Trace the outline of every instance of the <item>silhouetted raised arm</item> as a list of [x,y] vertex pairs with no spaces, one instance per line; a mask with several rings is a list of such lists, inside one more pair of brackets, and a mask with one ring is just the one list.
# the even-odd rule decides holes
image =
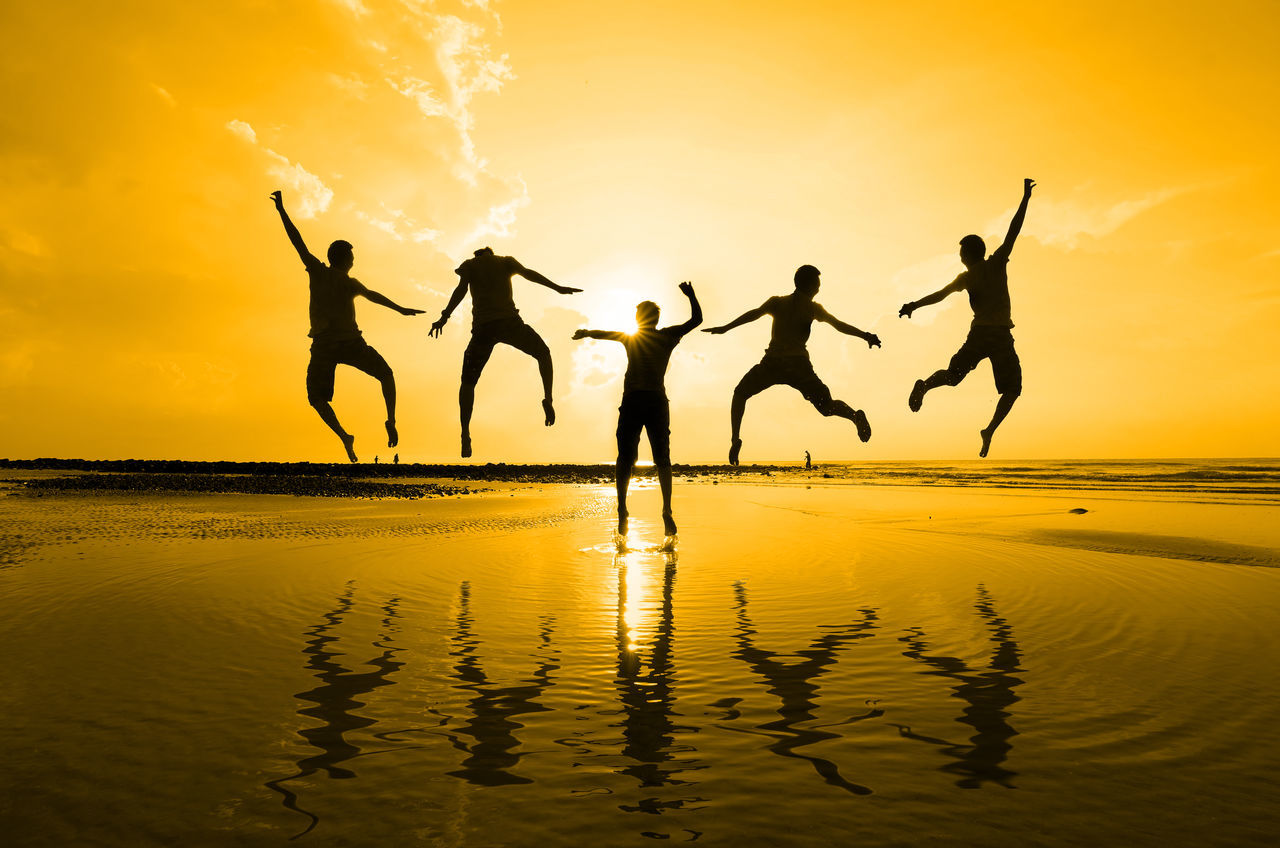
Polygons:
[[281,218],[284,227],[290,241],[297,252],[304,265],[309,268],[317,264],[321,264],[315,256],[310,253],[298,230],[291,220],[284,208],[281,190],[276,190],[270,196]]
[[919,307],[932,305],[941,301],[950,295],[965,289],[962,280],[963,275],[942,289],[916,301],[905,304],[900,308],[899,317],[910,318],[913,311]]
[[407,316],[422,314],[424,310],[401,307],[382,294],[363,286],[363,290],[359,293],[373,303],[386,307]]
[[1031,194],[1035,184],[1034,180],[1029,178],[1024,180],[1024,192],[1020,204],[1011,221],[1005,240],[997,249],[993,255],[1000,255],[1007,259],[1019,234],[1022,227]]
[[515,273],[531,281],[549,288],[561,294],[569,294],[581,292],[582,289],[558,285],[549,279],[534,270],[526,268],[519,264]]
[[875,334],[867,333],[838,319],[818,304],[814,304],[815,308],[815,318],[832,326],[842,333],[863,339],[871,347],[881,346],[880,339]]
[[741,325],[754,321],[768,314],[768,306],[767,302],[759,307],[748,311],[743,314],[729,323],[721,326],[704,329],[703,332],[715,334],[722,334]]
[[690,319],[682,324],[677,326],[676,330],[683,336],[698,327],[703,321],[702,309],[695,293],[691,282],[686,281],[679,284],[680,291],[686,295],[690,301],[691,313]]
[[429,332],[429,337],[439,337],[442,333],[444,327],[453,312],[465,297],[468,287],[468,281],[462,278],[456,287],[437,321],[433,323]]

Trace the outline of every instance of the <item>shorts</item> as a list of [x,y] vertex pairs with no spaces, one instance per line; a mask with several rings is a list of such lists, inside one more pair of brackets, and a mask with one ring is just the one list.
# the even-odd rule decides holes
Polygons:
[[319,401],[328,402],[333,398],[336,365],[341,364],[349,365],[377,379],[382,380],[392,375],[392,369],[381,355],[362,338],[337,341],[313,341],[306,377],[307,398],[313,402]]
[[744,393],[749,397],[775,385],[787,385],[797,389],[810,403],[821,410],[829,406],[832,400],[830,390],[815,373],[808,355],[770,355],[766,353],[762,361],[750,369],[738,384],[735,393]]
[[977,326],[971,328],[968,336],[959,350],[952,358],[947,369],[955,383],[958,383],[984,359],[990,359],[996,388],[999,394],[1020,393],[1022,386],[1022,375],[1020,362],[1010,329],[1002,327]]
[[649,391],[624,393],[619,410],[619,416],[616,434],[619,459],[630,458],[633,464],[637,455],[641,430],[647,431],[654,464],[659,467],[670,466],[670,420],[668,400],[664,393]]
[[549,352],[548,347],[535,330],[518,317],[509,317],[473,325],[471,339],[464,351],[462,373],[464,381],[478,379],[496,344],[507,344],[535,358]]

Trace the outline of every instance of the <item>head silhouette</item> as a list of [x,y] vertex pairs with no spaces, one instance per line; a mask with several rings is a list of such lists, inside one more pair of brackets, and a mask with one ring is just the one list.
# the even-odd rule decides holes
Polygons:
[[637,327],[644,329],[650,329],[657,326],[660,314],[660,307],[655,303],[651,301],[645,301],[637,304],[636,315]]
[[487,246],[474,251],[474,257],[494,256],[494,252],[491,248]]
[[976,235],[970,234],[960,239],[960,256],[962,263],[968,267],[980,262],[985,258],[986,252],[984,239]]
[[328,248],[327,255],[330,267],[340,271],[349,271],[354,263],[353,245],[344,240],[335,240]]
[[813,265],[802,265],[795,271],[794,280],[796,290],[810,297],[815,296],[820,287],[820,271]]

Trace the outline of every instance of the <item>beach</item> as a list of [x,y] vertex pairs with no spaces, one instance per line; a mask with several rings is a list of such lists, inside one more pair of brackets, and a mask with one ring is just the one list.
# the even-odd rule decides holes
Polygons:
[[262,494],[244,484],[28,484],[114,472],[8,469],[0,500],[0,643],[7,649],[5,749],[9,756],[0,815],[13,845],[633,845],[647,839],[727,845],[1269,845],[1280,822],[1274,764],[1280,757],[1275,611],[1280,600],[1280,476],[1273,461],[1219,462],[1113,470],[1031,462],[982,477],[970,465],[676,470],[677,550],[663,552],[658,491],[650,478],[633,484],[631,537],[621,553],[612,540],[614,494],[601,469],[564,474],[516,469],[464,479],[439,469],[353,475],[366,482],[419,489]]

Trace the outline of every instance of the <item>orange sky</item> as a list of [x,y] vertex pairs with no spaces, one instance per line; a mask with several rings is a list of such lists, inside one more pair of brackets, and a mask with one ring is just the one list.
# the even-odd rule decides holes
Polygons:
[[[686,317],[677,281],[694,280],[711,326],[790,289],[794,267],[810,262],[824,271],[820,302],[841,319],[882,336],[882,350],[817,325],[811,345],[815,366],[837,396],[867,411],[875,436],[862,446],[846,421],[820,418],[793,390],[774,388],[747,406],[744,459],[972,458],[996,398],[987,366],[911,415],[904,401],[914,379],[944,365],[963,339],[970,314],[962,296],[901,321],[897,306],[941,287],[961,271],[954,245],[968,231],[998,242],[1027,175],[1040,181],[1009,273],[1026,390],[994,442],[992,458],[1280,455],[1276,327],[1280,325],[1280,114],[1276,110],[1280,8],[1273,2],[1078,4],[888,4],[656,3],[319,0],[291,3],[5,3],[0,146],[0,455],[339,461],[341,447],[305,402],[307,280],[266,197],[279,187],[314,252],[340,237],[356,244],[356,277],[427,316],[407,319],[361,300],[360,326],[397,371],[403,461],[442,461],[456,457],[456,384],[470,319],[466,303],[438,341],[425,334],[456,280],[452,268],[485,243],[584,293],[568,298],[517,280],[517,305],[550,344],[557,363],[558,426],[542,428],[533,360],[500,348],[479,386],[474,428],[477,461],[609,461],[620,386],[621,346],[569,340],[575,327],[605,328],[639,299],[656,299],[674,322]],[[669,378],[676,461],[720,461],[727,447],[729,394],[768,340],[765,320],[720,337],[691,335],[674,354]],[[372,460],[382,417],[375,381],[340,370],[334,407]]]

